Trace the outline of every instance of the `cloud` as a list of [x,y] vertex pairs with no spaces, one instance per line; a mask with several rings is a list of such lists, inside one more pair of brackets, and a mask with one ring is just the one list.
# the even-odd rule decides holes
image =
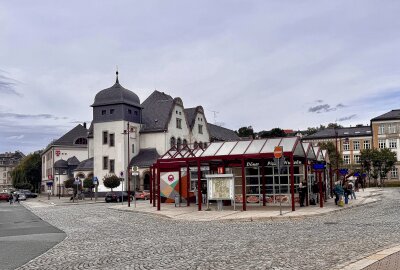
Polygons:
[[[18,96],[22,96],[20,93],[15,90],[16,81],[12,79],[1,74],[0,75],[0,94],[14,95]],[[0,70],[1,73],[3,71],[1,70]]]
[[[327,104],[318,105],[313,107],[310,107],[308,110],[308,112],[317,113],[328,112],[332,111],[336,111],[338,109],[343,108],[346,106],[340,103],[335,106],[336,107],[331,107],[331,105]],[[321,100],[316,101],[319,102],[323,100]]]
[[319,99],[315,101],[318,103],[323,103],[323,100]]
[[[1,113],[0,111],[0,118],[8,118],[27,119],[52,119],[57,120],[59,119],[61,118],[59,117],[49,114],[27,114],[9,113]],[[65,119],[67,118],[63,117],[61,119]]]
[[354,118],[358,115],[356,114],[354,114],[349,116],[343,117],[338,119],[339,122],[349,120]]
[[26,136],[22,134],[23,135],[16,135],[8,137],[5,139],[14,140],[20,140],[24,138]]

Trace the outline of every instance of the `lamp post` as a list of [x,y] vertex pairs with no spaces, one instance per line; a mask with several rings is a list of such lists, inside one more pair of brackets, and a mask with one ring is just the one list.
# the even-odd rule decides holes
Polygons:
[[122,184],[121,191],[122,189],[121,194],[121,202],[123,205],[123,198],[124,194],[123,191],[124,193],[123,186],[124,179],[123,176],[123,171],[121,171],[120,174],[121,186]]
[[336,158],[336,181],[340,180],[339,179],[339,170],[338,165],[339,161],[338,144],[338,133],[336,125],[334,128],[335,134],[335,142]]
[[125,134],[128,136],[127,141],[127,151],[128,149],[127,158],[127,165],[126,172],[127,178],[128,196],[128,207],[130,207],[130,197],[131,193],[130,188],[130,146],[129,142],[130,132],[130,126],[128,121],[127,125],[127,129],[121,134]]

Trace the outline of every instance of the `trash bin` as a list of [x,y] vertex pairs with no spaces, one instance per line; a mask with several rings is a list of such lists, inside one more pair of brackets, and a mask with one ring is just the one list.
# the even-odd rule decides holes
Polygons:
[[175,195],[175,206],[176,208],[178,204],[179,207],[180,197],[179,195]]

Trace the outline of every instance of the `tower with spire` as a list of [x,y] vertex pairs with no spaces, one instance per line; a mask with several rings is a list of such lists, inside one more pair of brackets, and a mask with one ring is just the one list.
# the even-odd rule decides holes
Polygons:
[[[107,175],[114,174],[118,176],[123,172],[123,176],[126,180],[126,169],[128,165],[128,148],[131,159],[139,153],[139,132],[142,120],[142,109],[139,97],[133,92],[121,86],[119,82],[119,73],[117,68],[116,75],[116,80],[114,85],[97,93],[95,97],[94,102],[91,106],[93,109],[93,147],[89,146],[90,156],[94,157],[93,171],[99,182],[99,191],[107,190],[103,185],[103,177]],[[129,122],[129,146],[128,141],[127,128]],[[121,186],[114,190],[121,190]]]

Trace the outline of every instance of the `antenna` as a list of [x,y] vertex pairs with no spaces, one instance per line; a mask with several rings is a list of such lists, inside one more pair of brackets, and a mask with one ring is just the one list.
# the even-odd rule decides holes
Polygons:
[[220,112],[218,111],[211,110],[212,114],[213,112],[214,124],[217,124],[216,120],[217,116],[217,114]]

